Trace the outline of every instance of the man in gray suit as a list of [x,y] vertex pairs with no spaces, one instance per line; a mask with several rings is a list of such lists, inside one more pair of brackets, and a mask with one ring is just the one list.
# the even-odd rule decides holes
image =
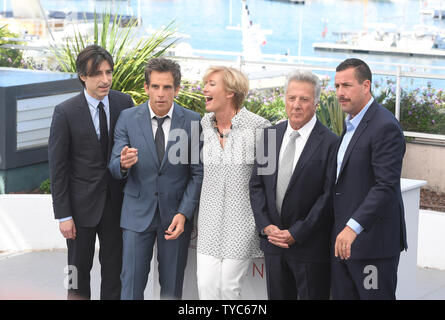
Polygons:
[[122,286],[121,299],[142,299],[149,273],[154,244],[157,241],[161,298],[178,299],[182,297],[183,280],[193,220],[193,214],[198,204],[202,181],[202,166],[199,155],[201,150],[200,133],[200,115],[174,103],[174,98],[179,92],[181,76],[180,67],[176,62],[162,58],[155,58],[148,62],[145,72],[145,88],[150,100],[121,114],[115,128],[115,142],[109,167],[113,176],[118,179],[128,178],[124,191],[124,199],[122,208],[121,223],[123,230],[123,266],[121,276]]

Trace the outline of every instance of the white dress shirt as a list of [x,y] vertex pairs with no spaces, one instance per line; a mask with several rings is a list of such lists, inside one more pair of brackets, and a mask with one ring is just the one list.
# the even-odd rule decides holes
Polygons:
[[314,114],[310,121],[306,123],[303,127],[298,130],[295,130],[292,128],[289,122],[285,133],[283,139],[280,150],[279,159],[279,163],[281,163],[284,151],[290,139],[291,133],[294,131],[298,131],[300,136],[295,139],[295,153],[293,161],[292,174],[308,139],[316,123],[316,115]]

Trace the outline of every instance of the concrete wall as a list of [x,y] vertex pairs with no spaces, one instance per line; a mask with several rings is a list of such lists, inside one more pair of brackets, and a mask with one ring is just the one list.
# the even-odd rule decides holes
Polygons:
[[43,163],[35,164],[22,167],[3,170],[0,169],[0,194],[15,192],[29,191],[40,187],[41,183],[49,177],[49,172],[48,161]]
[[427,188],[439,192],[445,192],[445,146],[438,146],[414,143],[406,143],[406,151],[403,163],[402,176],[404,178],[420,180],[424,180],[428,182]]
[[[12,252],[28,250],[42,250],[66,248],[66,244],[65,240],[60,233],[58,227],[58,223],[53,217],[51,195],[0,195],[0,252]],[[420,210],[419,216],[418,235],[418,246],[417,265],[421,267],[426,267],[445,270],[445,227],[445,213]]]
[[425,210],[421,210],[419,218],[418,256],[417,262],[419,267],[425,267],[443,270],[445,270],[445,213]]
[[0,195],[0,251],[9,251],[38,250],[57,249],[66,248],[66,242],[59,230],[58,223],[54,218],[51,195],[18,195]]

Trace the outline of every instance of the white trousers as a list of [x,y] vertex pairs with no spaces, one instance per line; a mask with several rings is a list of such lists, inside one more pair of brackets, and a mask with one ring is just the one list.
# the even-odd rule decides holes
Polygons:
[[202,300],[238,300],[242,299],[241,288],[243,280],[246,278],[248,270],[251,260],[222,259],[207,255],[197,253],[197,280],[199,299]]

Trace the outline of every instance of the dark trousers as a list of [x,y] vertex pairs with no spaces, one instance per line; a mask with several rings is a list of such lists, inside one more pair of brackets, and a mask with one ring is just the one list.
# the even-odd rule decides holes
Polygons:
[[380,259],[358,260],[341,260],[337,258],[333,258],[331,263],[332,269],[332,298],[335,300],[396,300],[395,294],[397,283],[397,272],[400,254],[394,257]]
[[185,222],[184,231],[176,240],[168,240],[164,239],[165,231],[160,222],[158,209],[154,218],[147,230],[140,232],[124,229],[123,232],[123,266],[121,275],[122,287],[121,300],[143,300],[153,254],[153,249],[156,242],[157,244],[157,254],[160,289],[160,295],[161,299],[181,299],[182,295],[184,275],[188,254],[188,249],[192,227],[192,222]]
[[310,300],[325,300],[329,299],[330,291],[330,267],[329,263],[304,262],[299,261],[293,257],[282,255],[269,254],[265,254],[267,286],[268,296],[269,300],[289,300],[293,299]]
[[91,299],[90,276],[95,250],[96,235],[98,236],[100,245],[99,254],[99,260],[101,267],[101,281],[100,300],[119,300],[121,288],[120,275],[122,264],[122,234],[119,215],[112,213],[110,194],[108,193],[103,215],[99,223],[96,227],[86,227],[76,226],[76,240],[67,239],[68,253],[68,262],[71,280],[77,283],[77,290],[74,282],[68,290],[68,299]]

